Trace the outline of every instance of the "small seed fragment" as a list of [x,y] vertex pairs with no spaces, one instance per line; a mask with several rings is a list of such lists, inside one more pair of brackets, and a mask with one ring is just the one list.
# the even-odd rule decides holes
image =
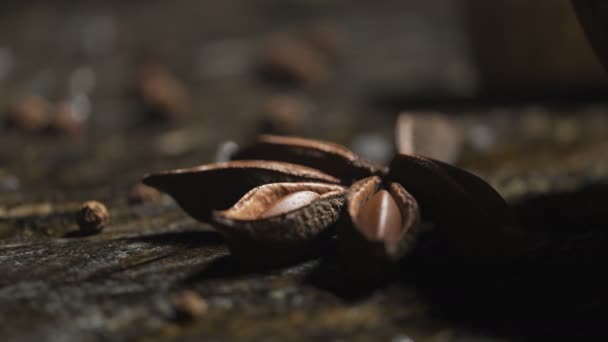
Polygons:
[[80,232],[86,234],[92,234],[100,232],[109,222],[110,218],[109,213],[105,205],[96,201],[87,201],[81,205],[80,209],[76,215],[76,220],[80,229]]
[[400,209],[388,191],[384,190],[380,190],[366,203],[362,207],[357,219],[361,232],[370,240],[387,240],[397,236],[402,231],[402,219]]
[[265,211],[260,217],[263,218],[280,215],[288,212],[305,206],[311,203],[315,200],[321,196],[317,193],[312,191],[299,191],[290,194],[282,198]]

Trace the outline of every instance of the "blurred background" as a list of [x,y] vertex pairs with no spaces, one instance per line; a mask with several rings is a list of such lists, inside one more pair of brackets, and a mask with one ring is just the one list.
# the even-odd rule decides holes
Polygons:
[[401,111],[444,111],[455,121],[467,119],[466,114],[510,113],[487,116],[474,124],[465,124],[464,145],[478,151],[536,139],[562,138],[570,142],[586,135],[586,128],[601,130],[606,124],[602,103],[608,91],[608,78],[595,57],[567,0],[526,1],[522,0],[488,2],[479,0],[387,1],[372,4],[362,1],[273,0],[208,2],[182,0],[177,2],[60,1],[2,2],[0,13],[0,95],[2,146],[0,160],[4,174],[10,174],[8,188],[14,187],[14,177],[22,178],[20,185],[47,183],[51,174],[55,185],[80,187],[90,183],[114,184],[110,174],[119,174],[132,181],[144,172],[166,167],[184,166],[213,160],[218,144],[228,141],[245,143],[261,132],[300,135],[333,140],[349,146],[371,159],[385,161],[392,154],[395,116]]

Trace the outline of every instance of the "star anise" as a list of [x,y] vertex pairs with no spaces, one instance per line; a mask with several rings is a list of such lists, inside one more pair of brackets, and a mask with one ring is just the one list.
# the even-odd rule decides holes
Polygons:
[[492,249],[491,228],[504,217],[506,204],[493,188],[477,176],[456,167],[428,158],[411,154],[396,154],[388,168],[364,160],[346,148],[333,143],[294,137],[263,135],[253,145],[240,151],[232,161],[164,172],[145,176],[144,183],[169,193],[188,214],[201,221],[209,223],[225,236],[232,254],[245,263],[282,263],[299,258],[315,250],[315,245],[336,235],[340,254],[347,265],[367,265],[367,269],[381,269],[386,265],[393,265],[411,250],[424,222],[432,223],[438,239],[455,242],[453,247],[454,255],[475,255],[478,249]]

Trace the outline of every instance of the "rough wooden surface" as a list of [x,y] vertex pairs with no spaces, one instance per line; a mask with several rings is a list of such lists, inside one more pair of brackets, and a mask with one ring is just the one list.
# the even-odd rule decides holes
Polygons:
[[[63,97],[63,81],[78,64],[68,57],[79,56],[97,75],[97,89],[91,96],[92,114],[88,135],[76,138],[24,133],[0,126],[0,339],[4,341],[199,340],[359,340],[420,341],[518,340],[542,337],[588,339],[603,333],[607,301],[601,276],[608,254],[605,250],[608,195],[608,106],[580,103],[568,106],[484,105],[468,109],[449,103],[427,103],[428,108],[446,108],[464,136],[465,146],[459,164],[485,177],[508,199],[528,236],[539,247],[530,251],[529,266],[522,269],[496,268],[489,264],[480,272],[448,264],[425,268],[424,261],[407,263],[397,278],[368,289],[343,275],[332,250],[320,251],[317,259],[278,269],[259,270],[246,269],[233,262],[222,239],[206,226],[187,217],[169,197],[163,196],[155,203],[128,204],[129,189],[147,172],[212,162],[218,143],[227,139],[245,142],[257,133],[259,116],[256,107],[275,92],[301,95],[318,107],[305,133],[349,145],[360,133],[374,133],[390,144],[396,104],[373,97],[380,90],[414,91],[422,88],[451,89],[441,66],[466,60],[452,1],[437,1],[425,6],[408,2],[378,7],[354,6],[345,12],[339,5],[295,1],[287,7],[294,19],[275,15],[286,8],[270,0],[261,7],[218,5],[223,21],[213,17],[203,5],[188,16],[188,5],[178,9],[156,1],[148,7],[114,4],[89,7],[63,3],[60,9],[41,4],[26,8],[17,5],[12,16],[1,10],[3,34],[18,56],[11,78],[0,82],[3,93],[25,84],[52,97]],[[247,73],[216,78],[192,72],[201,62],[196,52],[208,42],[191,32],[227,39],[245,35],[248,47],[273,28],[288,29],[328,13],[336,15],[353,38],[340,76],[327,89],[299,90],[268,87]],[[151,46],[162,50],[193,93],[195,112],[186,124],[152,125],[142,123],[140,114],[128,97],[129,73],[136,55]],[[94,21],[110,15],[124,34],[125,51],[81,57],[80,39],[68,33],[84,24],[77,14]],[[99,200],[108,205],[112,223],[98,235],[77,236],[74,214],[82,200]],[[184,288],[197,292],[209,305],[205,316],[193,322],[177,321],[169,299]],[[400,39],[425,42],[414,57],[398,47],[404,58],[387,65],[384,51]],[[167,31],[159,11],[187,17]],[[402,21],[403,16],[427,18],[431,26],[422,21]],[[137,34],[129,35],[128,21],[137,17],[133,27]],[[46,31],[35,33],[27,30],[35,23]],[[66,49],[52,49],[52,41],[65,43]],[[380,18],[387,26],[371,29]],[[67,30],[49,29],[63,22]],[[416,75],[410,75],[412,65],[418,65]],[[67,11],[69,21],[58,12]],[[45,57],[50,50],[55,59]],[[239,25],[226,24],[238,19]]]

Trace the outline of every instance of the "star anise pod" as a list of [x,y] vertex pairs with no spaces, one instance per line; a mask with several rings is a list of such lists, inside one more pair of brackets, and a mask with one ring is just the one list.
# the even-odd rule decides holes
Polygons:
[[413,243],[420,231],[421,222],[430,222],[439,232],[439,239],[456,241],[454,251],[461,254],[476,254],[476,248],[483,249],[493,248],[490,239],[491,229],[504,215],[506,207],[504,200],[485,182],[473,174],[442,162],[416,155],[397,154],[387,168],[365,161],[343,146],[328,142],[292,137],[262,135],[255,144],[240,151],[232,161],[164,172],[146,176],[143,182],[170,194],[186,212],[198,220],[212,224],[225,237],[233,254],[245,263],[282,263],[299,258],[314,250],[314,245],[337,234],[340,255],[352,269],[380,270],[386,265],[393,265],[412,249]]

